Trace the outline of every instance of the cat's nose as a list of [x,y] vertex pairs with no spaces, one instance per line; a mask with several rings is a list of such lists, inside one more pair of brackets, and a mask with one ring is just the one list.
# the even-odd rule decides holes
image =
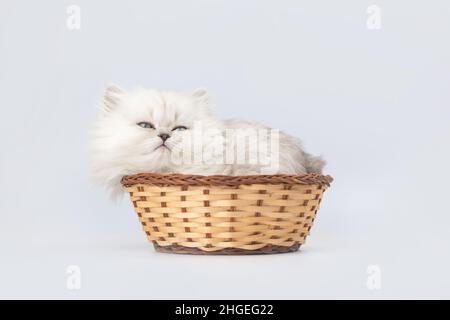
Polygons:
[[164,143],[170,136],[171,135],[164,133],[158,135],[163,141]]

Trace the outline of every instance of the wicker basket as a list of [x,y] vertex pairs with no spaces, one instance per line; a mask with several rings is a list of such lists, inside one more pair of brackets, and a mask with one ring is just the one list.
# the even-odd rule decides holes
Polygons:
[[121,183],[130,194],[132,202],[149,240],[153,243],[156,250],[162,252],[200,254],[256,254],[289,252],[296,251],[305,240],[311,228],[324,192],[333,179],[329,176],[311,174],[295,176],[289,175],[227,176],[207,176],[172,174],[167,175],[148,173],[124,176]]

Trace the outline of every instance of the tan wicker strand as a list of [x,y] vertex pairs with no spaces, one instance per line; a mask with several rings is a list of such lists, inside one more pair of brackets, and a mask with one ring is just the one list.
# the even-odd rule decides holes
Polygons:
[[165,175],[145,173],[124,177],[122,181],[125,188],[130,194],[131,200],[149,240],[153,242],[157,251],[166,252],[200,254],[249,254],[287,252],[296,251],[308,236],[320,204],[323,193],[332,181],[332,177],[313,174],[298,176],[279,175],[271,176],[245,176],[237,177],[219,176]]

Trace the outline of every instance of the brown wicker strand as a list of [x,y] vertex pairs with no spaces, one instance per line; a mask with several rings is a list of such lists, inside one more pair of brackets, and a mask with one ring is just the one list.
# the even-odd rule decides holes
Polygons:
[[212,186],[231,186],[257,184],[297,184],[308,185],[312,184],[329,186],[333,179],[330,175],[322,175],[313,173],[301,175],[287,175],[283,174],[275,175],[259,175],[237,176],[212,175],[210,176],[195,175],[175,174],[142,173],[131,175],[123,177],[122,184],[126,187],[138,184],[142,184],[160,186],[181,186],[185,185],[190,186],[201,186],[205,185]]

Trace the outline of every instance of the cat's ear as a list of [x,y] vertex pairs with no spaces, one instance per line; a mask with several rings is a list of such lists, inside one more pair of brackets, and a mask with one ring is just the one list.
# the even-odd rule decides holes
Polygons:
[[120,103],[123,94],[123,90],[117,86],[115,85],[108,85],[105,91],[103,101],[103,110],[107,112],[110,112],[117,108],[117,107]]

